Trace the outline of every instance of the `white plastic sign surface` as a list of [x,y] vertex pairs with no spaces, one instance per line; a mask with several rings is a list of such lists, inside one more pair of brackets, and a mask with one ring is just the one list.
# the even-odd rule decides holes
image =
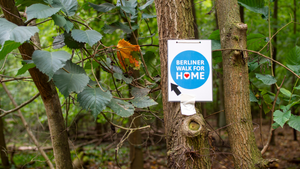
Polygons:
[[168,95],[169,101],[178,102],[183,102],[181,94],[188,95],[195,98],[195,101],[213,101],[212,80],[212,59],[211,44],[211,40],[168,40]]

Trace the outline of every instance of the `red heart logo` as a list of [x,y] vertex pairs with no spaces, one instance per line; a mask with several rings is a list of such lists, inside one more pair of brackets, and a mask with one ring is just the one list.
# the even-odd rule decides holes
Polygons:
[[184,74],[185,77],[187,78],[191,75],[188,73]]

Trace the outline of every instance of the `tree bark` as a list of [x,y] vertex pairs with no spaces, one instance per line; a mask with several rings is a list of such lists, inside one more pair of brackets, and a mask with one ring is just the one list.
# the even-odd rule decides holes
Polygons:
[[[249,88],[248,66],[247,62],[246,53],[238,50],[226,50],[222,52],[223,62],[224,95],[226,119],[228,125],[228,129],[227,127],[232,153],[235,161],[234,163],[236,169],[265,168],[268,163],[263,158],[256,144],[253,129],[251,113],[250,107]],[[246,37],[247,25],[242,23],[241,22],[237,0],[216,0],[216,6],[220,31],[220,36],[222,49],[236,48],[241,49],[246,49]]]
[[[8,157],[8,153],[5,139],[4,130],[3,118],[0,118],[0,150],[1,162],[4,169],[9,169],[11,168],[10,165]],[[0,108],[1,106],[1,99],[0,101]],[[0,113],[1,115],[1,110]]]
[[[199,112],[195,115],[191,116],[185,116],[181,114],[180,103],[172,102],[168,102],[168,80],[167,51],[168,49],[167,44],[167,40],[172,39],[194,39],[194,23],[192,11],[192,4],[190,0],[155,0],[156,9],[159,34],[159,44],[161,67],[161,83],[163,102],[164,119],[166,140],[167,144],[168,168],[180,168],[194,169],[211,168],[211,162],[209,153],[208,132],[205,125],[203,117]],[[196,122],[200,127],[196,130],[192,130],[189,126],[192,122]]]
[[[56,164],[56,168],[61,169],[72,169],[72,163],[71,159],[67,133],[65,129],[64,120],[62,113],[61,106],[57,92],[54,84],[52,80],[48,83],[48,76],[42,73],[36,68],[30,68],[29,72],[33,80],[41,95],[46,110],[53,148],[54,155]],[[15,6],[15,2],[10,0],[0,0],[0,4],[6,19],[9,21],[14,23],[18,25],[24,25],[24,23],[20,16],[19,12]],[[23,60],[31,60],[32,53],[34,52],[34,47],[28,43],[24,43],[18,48],[22,56]]]

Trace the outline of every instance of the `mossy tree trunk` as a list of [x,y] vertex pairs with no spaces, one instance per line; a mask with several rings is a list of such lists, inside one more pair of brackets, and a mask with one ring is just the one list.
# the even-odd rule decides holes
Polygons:
[[[263,168],[267,166],[267,161],[263,160],[262,156],[256,144],[253,129],[250,106],[249,89],[249,83],[247,59],[247,55],[245,52],[238,50],[226,50],[222,52],[223,62],[224,97],[225,105],[226,121],[228,125],[228,131],[231,149],[235,162],[235,169],[244,169]],[[237,0],[217,0],[216,4],[222,49],[246,49],[246,37],[247,25],[242,23],[241,22]]]
[[[163,106],[165,130],[166,140],[167,144],[168,168],[177,168],[196,169],[211,168],[211,162],[209,153],[208,132],[205,125],[203,117],[198,111],[196,115],[190,116],[185,116],[181,114],[180,103],[172,102],[168,102],[168,81],[167,50],[168,52],[167,44],[167,40],[176,39],[194,39],[194,18],[192,12],[192,4],[190,0],[155,0],[159,33],[159,44],[161,67],[161,83],[163,102]],[[193,128],[188,127],[194,125],[195,122],[197,127]]]
[[[48,83],[48,76],[42,73],[36,68],[30,68],[29,72],[35,84],[39,91],[44,104],[48,120],[52,143],[55,161],[57,169],[73,169],[69,147],[68,138],[67,133],[65,129],[64,119],[62,113],[61,106],[57,92],[54,84],[52,80]],[[3,11],[5,18],[9,21],[18,25],[24,25],[24,23],[20,16],[18,9],[17,9],[13,0],[0,0],[0,4]],[[32,53],[34,52],[34,47],[28,43],[24,43],[18,48],[22,56],[23,60],[31,60]]]

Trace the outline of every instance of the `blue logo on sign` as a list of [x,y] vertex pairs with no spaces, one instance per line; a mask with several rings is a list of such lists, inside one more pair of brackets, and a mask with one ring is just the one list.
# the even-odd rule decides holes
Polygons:
[[188,89],[195,89],[201,87],[207,80],[209,76],[210,70],[209,64],[205,57],[201,54],[195,51],[188,50],[190,51],[184,51],[178,54],[173,60],[171,64],[171,68],[170,69],[171,75],[176,84],[183,88]]

